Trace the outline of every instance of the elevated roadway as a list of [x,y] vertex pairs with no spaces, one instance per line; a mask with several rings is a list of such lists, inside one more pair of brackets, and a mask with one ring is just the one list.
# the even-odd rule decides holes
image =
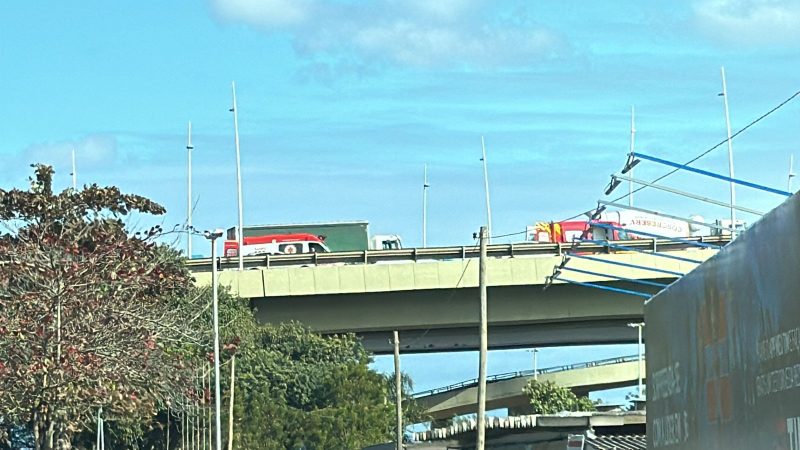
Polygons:
[[[245,260],[248,270],[238,272],[235,259],[222,259],[219,281],[237,295],[250,299],[260,321],[275,323],[296,320],[323,334],[357,333],[368,349],[379,354],[392,352],[391,330],[400,330],[401,346],[404,352],[428,352],[477,349],[478,343],[478,251],[476,247],[438,248],[250,257]],[[489,289],[489,345],[492,349],[534,346],[635,342],[638,334],[625,324],[643,317],[643,298],[564,283],[557,281],[546,291],[542,289],[568,247],[559,244],[490,245],[487,265]],[[572,259],[567,266],[605,275],[670,283],[674,277],[630,266],[643,266],[687,274],[697,263],[634,252],[608,253],[608,247],[582,244],[577,250],[598,260]],[[623,242],[626,246],[649,252],[656,250],[698,261],[708,259],[715,251],[673,242],[639,240]],[[571,280],[654,293],[657,288],[597,275],[573,272],[568,275]],[[189,261],[198,284],[210,284],[210,259]],[[622,263],[629,266],[613,265],[598,261]],[[722,242],[719,238],[704,241]]]
[[[560,386],[567,387],[578,395],[586,395],[590,392],[633,385],[638,383],[638,355],[629,356],[548,368],[539,370],[538,381],[551,381]],[[477,379],[472,379],[456,384],[414,394],[417,402],[433,420],[449,419],[455,416],[477,412]],[[529,412],[529,400],[523,389],[534,376],[533,370],[495,375],[487,378],[487,410],[509,408],[509,414],[514,415]],[[645,367],[643,362],[642,370],[644,375]]]

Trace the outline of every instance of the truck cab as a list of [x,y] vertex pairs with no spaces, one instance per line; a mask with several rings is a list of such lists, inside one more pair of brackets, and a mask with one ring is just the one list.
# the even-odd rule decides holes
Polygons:
[[395,250],[402,249],[402,242],[400,236],[396,235],[374,235],[370,238],[369,245],[369,250]]

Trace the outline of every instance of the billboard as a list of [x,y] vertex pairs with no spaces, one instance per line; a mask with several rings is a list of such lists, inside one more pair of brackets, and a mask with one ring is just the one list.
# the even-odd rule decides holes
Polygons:
[[649,449],[729,449],[800,450],[800,196],[795,195],[763,218],[716,255],[645,303],[647,367],[647,436]]

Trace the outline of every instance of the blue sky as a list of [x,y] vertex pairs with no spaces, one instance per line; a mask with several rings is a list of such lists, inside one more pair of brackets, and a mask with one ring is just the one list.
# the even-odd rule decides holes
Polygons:
[[[31,161],[55,164],[60,185],[69,186],[69,148],[77,148],[79,183],[113,184],[153,198],[168,207],[165,225],[185,220],[185,128],[190,119],[194,124],[195,224],[200,228],[229,227],[236,222],[235,174],[230,91],[231,80],[237,82],[246,224],[368,219],[373,233],[399,233],[411,247],[420,243],[422,164],[430,168],[428,245],[471,244],[471,235],[485,220],[479,137],[486,136],[495,234],[515,232],[536,221],[562,219],[593,207],[610,175],[622,166],[629,143],[630,107],[637,106],[637,149],[672,160],[687,160],[725,137],[719,66],[726,66],[732,124],[736,130],[800,89],[800,3],[781,0],[703,0],[660,2],[425,0],[326,1],[318,0],[143,0],[136,2],[10,0],[0,4],[0,156],[0,187],[24,186]],[[793,101],[734,141],[737,176],[784,188],[790,154],[798,151],[800,100]],[[642,192],[635,203],[684,216],[724,217],[727,212],[653,192]],[[725,200],[727,185],[678,174],[666,184]],[[738,190],[739,203],[758,209],[770,209],[781,200],[774,195]],[[724,172],[728,168],[724,146],[697,163],[698,167]],[[433,377],[420,368],[419,388],[459,381]],[[650,163],[637,166],[637,176],[650,179],[666,171]],[[497,360],[510,362],[497,371],[516,370],[523,363],[511,351]],[[559,358],[585,359],[586,352],[565,351]],[[475,376],[466,369],[459,379]]]

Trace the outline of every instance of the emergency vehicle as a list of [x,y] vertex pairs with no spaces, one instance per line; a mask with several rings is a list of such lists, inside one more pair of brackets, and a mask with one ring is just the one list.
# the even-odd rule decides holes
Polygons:
[[[275,234],[259,236],[247,236],[243,238],[243,256],[264,255],[331,252],[325,244],[323,238],[309,233],[293,233],[291,234]],[[238,257],[238,242],[235,240],[226,240],[224,243],[224,255],[227,257]]]

